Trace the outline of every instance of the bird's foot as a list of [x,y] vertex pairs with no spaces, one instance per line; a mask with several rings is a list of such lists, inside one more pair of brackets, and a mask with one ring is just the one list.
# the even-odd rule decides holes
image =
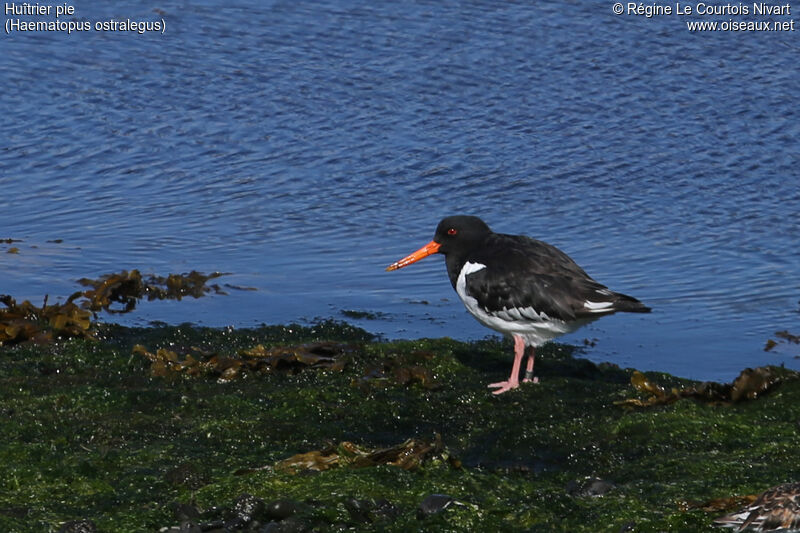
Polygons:
[[534,376],[532,370],[529,370],[525,372],[525,377],[524,375],[523,383],[530,383],[539,384],[539,378]]
[[495,395],[498,395],[513,389],[517,388],[520,384],[516,381],[509,381],[511,380],[494,383],[492,383],[487,386],[489,388],[497,388],[499,389],[491,392]]

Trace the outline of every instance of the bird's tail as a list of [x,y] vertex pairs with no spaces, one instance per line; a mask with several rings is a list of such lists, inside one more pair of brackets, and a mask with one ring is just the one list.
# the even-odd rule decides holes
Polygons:
[[614,293],[615,298],[613,307],[616,312],[624,312],[647,313],[651,312],[651,308],[645,305],[637,299],[627,295],[619,293]]

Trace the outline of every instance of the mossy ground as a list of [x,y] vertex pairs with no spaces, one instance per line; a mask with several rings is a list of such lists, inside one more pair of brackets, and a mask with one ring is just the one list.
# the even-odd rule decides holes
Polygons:
[[[705,405],[689,400],[643,410],[624,410],[613,403],[636,394],[630,385],[631,371],[574,358],[568,345],[549,345],[540,351],[536,368],[542,382],[494,397],[485,384],[508,377],[511,345],[498,339],[467,343],[446,339],[393,342],[374,342],[367,333],[343,324],[326,323],[315,327],[268,327],[252,330],[212,330],[187,326],[138,329],[105,326],[100,341],[70,340],[51,345],[0,347],[0,532],[53,532],[63,521],[90,517],[102,532],[153,531],[176,523],[170,502],[193,502],[201,508],[230,505],[239,494],[248,493],[268,501],[283,498],[312,502],[305,512],[317,525],[368,531],[706,531],[717,512],[681,509],[681,503],[759,492],[778,483],[800,479],[800,381],[786,382],[764,398],[729,406]],[[343,372],[321,370],[246,376],[225,384],[208,377],[151,378],[148,361],[130,351],[135,343],[152,349],[197,346],[228,354],[259,344],[286,344],[317,339],[344,340],[361,346]],[[412,437],[432,440],[438,432],[450,455],[461,462],[434,460],[411,472],[390,465],[293,475],[268,468],[245,474],[237,471],[270,465],[289,456],[348,440],[368,447],[394,446]],[[360,381],[366,368],[389,356],[426,367],[440,386],[434,389],[379,380]],[[349,499],[387,499],[399,509],[399,515],[370,524],[355,524],[344,503]],[[415,508],[428,494],[445,493],[464,503],[421,521]],[[571,495],[565,487],[590,475],[612,482],[616,487],[601,497]],[[671,376],[647,373],[665,386],[689,383]],[[190,472],[182,480],[174,474],[177,467]]]

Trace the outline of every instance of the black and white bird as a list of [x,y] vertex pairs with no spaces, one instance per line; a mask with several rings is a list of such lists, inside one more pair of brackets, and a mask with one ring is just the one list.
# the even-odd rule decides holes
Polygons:
[[489,384],[497,395],[519,386],[519,371],[526,346],[531,348],[523,382],[538,382],[533,373],[536,347],[552,339],[575,330],[599,317],[617,312],[650,312],[649,308],[633,297],[614,292],[593,279],[567,255],[552,245],[528,237],[494,233],[480,218],[472,216],[451,216],[440,221],[432,242],[386,268],[390,271],[404,267],[432,254],[440,253],[445,255],[447,271],[452,285],[467,309],[481,324],[514,338],[515,357],[509,380]]
[[800,532],[800,482],[779,485],[770,489],[759,495],[753,503],[733,513],[714,519],[714,525],[717,526],[733,528],[735,532],[767,532],[796,533]]

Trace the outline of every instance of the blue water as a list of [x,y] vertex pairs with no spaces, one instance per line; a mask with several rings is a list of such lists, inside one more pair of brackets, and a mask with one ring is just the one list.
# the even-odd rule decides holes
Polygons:
[[166,33],[14,33],[0,38],[3,119],[0,128],[0,238],[18,238],[19,255],[0,253],[1,291],[20,299],[64,298],[79,288],[75,280],[131,268],[161,274],[193,270],[230,272],[221,282],[258,289],[180,302],[144,303],[130,316],[105,318],[140,325],[155,320],[237,327],[343,317],[342,310],[371,311],[378,319],[349,320],[387,338],[450,337],[467,340],[491,334],[467,314],[448,283],[442,259],[436,256],[397,272],[383,272],[385,266],[429,241],[439,219],[453,213],[480,214],[496,231],[527,234],[561,247],[599,281],[652,305],[653,314],[609,316],[563,339],[566,343],[597,339],[585,357],[700,379],[731,379],[744,367],[771,363],[800,368],[800,348],[782,343],[771,353],[762,350],[777,329],[800,333],[800,75],[797,32],[687,32],[684,17],[614,16],[609,2],[389,2],[373,5],[351,2],[207,2],[116,3],[102,1],[76,5],[76,21],[166,20]]

